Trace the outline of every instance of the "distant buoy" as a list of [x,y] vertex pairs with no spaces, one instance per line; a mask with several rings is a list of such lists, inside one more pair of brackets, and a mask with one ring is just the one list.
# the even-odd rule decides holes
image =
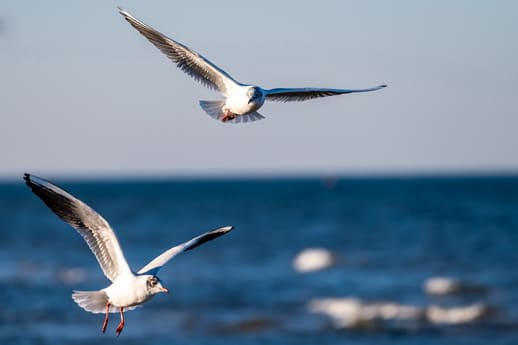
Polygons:
[[301,273],[321,270],[335,265],[337,261],[337,257],[333,253],[328,250],[321,248],[309,248],[304,250],[297,255],[293,261],[293,266],[296,271]]
[[478,293],[478,294],[487,292],[487,290],[484,286],[473,284],[466,283],[454,278],[440,277],[434,277],[425,281],[423,288],[426,293],[430,295],[436,295],[440,296],[457,294],[470,293]]
[[434,277],[427,280],[424,284],[424,290],[427,294],[434,295],[448,295],[456,293],[460,290],[461,285],[459,281],[455,279],[451,278],[443,277]]

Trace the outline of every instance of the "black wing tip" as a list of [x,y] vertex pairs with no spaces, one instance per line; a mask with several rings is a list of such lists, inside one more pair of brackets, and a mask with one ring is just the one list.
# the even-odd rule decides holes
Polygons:
[[132,15],[123,8],[121,6],[117,6],[118,12],[128,21],[133,20],[137,20]]
[[24,173],[24,174],[23,178],[27,186],[29,186],[32,190],[35,186],[36,188],[39,184],[32,178],[37,177],[29,173]]
[[188,251],[193,249],[205,243],[215,239],[233,230],[235,228],[232,226],[225,226],[213,230],[201,235],[189,246],[184,249],[184,251]]
[[32,187],[37,186],[39,186],[43,183],[39,182],[37,181],[40,180],[43,182],[49,182],[44,179],[37,176],[33,175],[29,173],[24,173],[24,174],[23,178],[28,186]]
[[384,88],[388,86],[387,84],[383,84],[379,86],[380,88]]

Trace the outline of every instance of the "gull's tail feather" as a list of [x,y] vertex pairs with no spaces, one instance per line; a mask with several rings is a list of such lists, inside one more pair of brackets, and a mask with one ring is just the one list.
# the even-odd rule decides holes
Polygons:
[[[106,306],[109,300],[106,292],[102,290],[97,291],[74,291],[72,295],[72,299],[82,308],[87,311],[93,313],[106,313]],[[110,305],[109,310],[110,313],[114,313],[118,312],[118,308],[116,306]],[[124,307],[125,311],[133,310],[137,306],[131,306],[129,307]]]
[[222,120],[225,115],[223,111],[223,108],[225,104],[225,100],[213,101],[209,101],[203,100],[199,102],[201,107],[208,115],[214,119],[227,123],[241,123],[252,122],[266,118],[258,112],[255,112],[243,115],[235,115],[235,118],[226,121]]
[[235,119],[227,121],[230,123],[244,123],[257,121],[265,118],[264,116],[257,112],[253,112],[248,114],[242,115],[238,115]]
[[216,120],[220,120],[224,115],[223,111],[223,107],[225,104],[225,100],[212,101],[202,100],[199,103],[202,109],[211,117]]
[[[82,308],[87,311],[93,313],[105,313],[108,300],[108,296],[104,291],[100,290],[101,291],[74,291],[72,295],[72,299]],[[110,312],[115,312],[117,311],[115,307],[110,307]]]

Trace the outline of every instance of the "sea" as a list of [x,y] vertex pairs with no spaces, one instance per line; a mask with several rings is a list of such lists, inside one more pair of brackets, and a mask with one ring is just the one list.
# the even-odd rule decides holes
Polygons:
[[[443,176],[341,177],[307,178],[128,179],[52,180],[102,214],[115,230],[130,266],[136,271],[163,251],[204,232],[222,226],[233,225],[234,231],[174,258],[158,274],[170,293],[157,295],[142,307],[126,313],[126,326],[118,339],[114,334],[120,315],[112,314],[105,335],[100,330],[104,315],[85,312],[70,299],[73,290],[99,290],[110,284],[83,240],[76,231],[53,214],[40,199],[29,190],[22,181],[0,182],[0,344],[207,344],[214,345],[275,344],[282,345],[323,344],[518,344],[518,176]],[[297,257],[302,260],[312,247],[333,259],[312,270],[300,270],[294,263]],[[433,280],[444,287],[443,291],[430,291]]]

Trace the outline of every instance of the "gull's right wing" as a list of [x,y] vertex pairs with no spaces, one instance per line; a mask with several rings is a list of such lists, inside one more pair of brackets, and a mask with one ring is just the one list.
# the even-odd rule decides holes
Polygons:
[[156,274],[160,269],[164,265],[171,259],[177,255],[181,253],[195,248],[202,244],[221,236],[233,230],[233,226],[225,226],[208,232],[198,236],[182,244],[176,246],[164,252],[138,271],[138,274]]
[[311,99],[331,96],[343,94],[366,92],[379,90],[386,87],[386,85],[381,85],[376,87],[364,89],[343,89],[321,88],[280,88],[264,90],[267,100],[272,101],[284,102],[297,101],[303,101]]

